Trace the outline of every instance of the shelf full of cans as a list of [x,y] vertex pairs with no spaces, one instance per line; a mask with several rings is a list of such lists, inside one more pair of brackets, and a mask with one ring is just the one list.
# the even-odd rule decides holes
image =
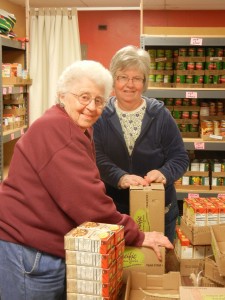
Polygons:
[[225,159],[221,160],[213,159],[207,160],[209,159],[198,160],[200,159],[193,159],[184,175],[178,180],[175,183],[176,188],[180,189],[203,190],[225,190]]
[[149,86],[168,87],[178,87],[203,88],[201,87],[210,88],[225,88],[225,48],[217,47],[183,47],[181,48],[171,48],[167,49],[161,48],[150,48],[147,50],[151,58],[149,80]]
[[219,140],[225,140],[225,99],[213,99],[181,98],[161,98],[157,100],[163,101],[165,105],[170,111],[177,124],[177,125],[180,130],[182,137],[201,137],[206,140],[209,139],[211,135],[218,137]]

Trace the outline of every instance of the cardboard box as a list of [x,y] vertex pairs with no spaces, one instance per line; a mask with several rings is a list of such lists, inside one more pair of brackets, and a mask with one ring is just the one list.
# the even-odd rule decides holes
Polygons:
[[146,187],[140,186],[130,186],[130,215],[135,221],[138,225],[141,231],[156,231],[164,233],[165,203],[165,194],[164,185],[160,183],[152,183],[151,185]]
[[225,277],[221,276],[220,277],[219,271],[213,256],[212,256],[205,258],[205,263],[204,276],[209,279],[218,284],[225,286]]
[[179,287],[181,283],[180,272],[170,272],[165,274],[159,275],[149,275],[143,272],[130,272],[127,281],[125,296],[125,300],[138,300],[149,299],[165,300],[165,294],[169,296],[166,297],[167,300],[172,300],[175,296],[179,297]]
[[181,230],[187,237],[191,242],[192,245],[210,245],[211,243],[211,238],[210,227],[208,226],[191,226],[187,225],[182,216],[180,226]]
[[[181,276],[190,276],[191,273],[197,274],[204,269],[204,259],[181,259],[176,256],[178,255],[174,256],[177,258],[177,263],[179,264],[179,268]],[[176,255],[176,252],[175,253]]]
[[225,292],[224,288],[216,287],[192,287],[180,286],[180,300],[201,300],[205,299],[211,300],[215,300],[219,299],[220,300],[225,300]]
[[219,225],[215,225],[211,226],[212,247],[212,248],[216,263],[217,264],[220,276],[225,276],[225,232],[225,224],[221,224]]
[[124,255],[123,260],[123,281],[126,282],[128,275],[130,271],[137,271],[144,272],[147,274],[160,275],[165,273],[165,248],[161,246],[162,261],[160,262],[157,257],[155,253],[151,248],[143,247],[125,247]]

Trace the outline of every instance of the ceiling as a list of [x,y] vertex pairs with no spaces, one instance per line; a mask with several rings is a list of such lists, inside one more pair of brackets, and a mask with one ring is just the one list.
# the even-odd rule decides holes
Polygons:
[[34,8],[43,7],[76,7],[81,10],[114,10],[118,9],[122,10],[131,9],[140,9],[140,2],[143,1],[143,8],[147,10],[225,10],[225,0],[162,0],[47,0],[8,0],[11,2],[25,7],[25,3],[29,1],[29,6]]

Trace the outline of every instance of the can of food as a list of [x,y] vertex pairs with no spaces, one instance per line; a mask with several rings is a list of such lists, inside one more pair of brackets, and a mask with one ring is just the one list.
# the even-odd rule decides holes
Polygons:
[[199,112],[197,111],[191,111],[190,113],[190,117],[191,119],[195,119],[195,120],[199,118]]
[[173,98],[166,98],[165,100],[165,104],[168,106],[173,106],[174,100]]
[[212,186],[223,186],[224,184],[224,178],[222,177],[212,177]]
[[155,81],[158,83],[164,82],[163,81],[164,79],[164,75],[160,74],[157,74],[156,77]]
[[219,84],[220,80],[220,76],[218,75],[213,75],[213,84]]
[[149,77],[149,82],[155,82],[156,80],[156,75],[152,74],[150,74]]
[[170,58],[174,57],[173,56],[173,50],[171,49],[165,49],[165,57]]
[[191,185],[197,186],[195,185],[201,185],[201,177],[199,176],[192,176],[191,175],[190,180]]
[[182,179],[182,185],[189,185],[190,183],[190,177],[188,176],[183,176]]
[[182,111],[181,118],[184,119],[189,119],[190,115],[189,111]]
[[200,164],[199,160],[195,159],[191,162],[190,169],[192,171],[199,171],[200,169]]
[[186,81],[185,82],[190,84],[194,82],[194,75],[186,75]]
[[195,69],[198,70],[204,70],[205,64],[204,66],[204,62],[196,62],[195,65]]
[[204,80],[204,79],[203,75],[194,75],[194,83],[197,84],[203,84]]
[[212,171],[215,172],[221,172],[222,168],[221,162],[220,161],[216,161],[214,160],[212,164]]
[[201,185],[205,186],[209,186],[209,177],[206,177],[202,176],[201,179]]
[[199,166],[199,171],[204,172],[209,171],[209,162],[208,161],[204,159],[205,160],[201,160]]
[[181,117],[181,111],[176,111],[175,109],[172,113],[173,118],[176,119],[180,119]]
[[215,53],[215,48],[209,47],[207,47],[206,50],[206,56],[214,57]]
[[204,75],[204,84],[212,84],[213,82],[213,75]]
[[184,75],[174,75],[174,82],[177,83],[185,83],[185,79],[187,77]]
[[149,49],[148,51],[150,58],[155,58],[156,56],[156,49]]
[[222,160],[221,165],[221,172],[225,172],[225,160]]
[[220,83],[225,83],[225,75],[220,75]]
[[218,61],[216,62],[215,63],[215,70],[222,70],[223,68],[223,62],[219,61]]
[[190,104],[190,99],[188,98],[183,98],[182,103],[183,106],[189,106]]
[[223,57],[224,56],[224,52],[223,48],[217,47],[215,49],[215,57]]
[[191,98],[190,101],[190,105],[193,106],[198,106],[199,104],[199,99],[195,98]]
[[193,57],[196,56],[196,48],[192,47],[189,47],[188,50],[188,55],[189,57]]
[[196,56],[199,57],[204,57],[205,55],[205,49],[202,47],[197,47]]
[[215,68],[215,63],[210,61],[209,63],[208,60],[205,64],[205,69],[208,70],[214,70]]
[[164,75],[164,83],[172,83],[172,75]]
[[175,69],[178,70],[186,70],[187,66],[187,62],[177,62],[175,65]]
[[156,67],[157,70],[164,70],[165,68],[165,62],[157,62]]
[[157,49],[156,52],[156,57],[159,58],[165,57],[165,50],[163,49]]
[[189,128],[188,124],[179,124],[179,128],[180,132],[189,132]]
[[187,48],[183,47],[181,48],[179,48],[179,56],[187,56]]
[[187,70],[194,70],[195,68],[195,62],[187,62]]
[[171,62],[166,62],[165,65],[165,70],[173,70],[173,63]]
[[156,70],[156,62],[150,62],[150,70]]
[[199,127],[198,124],[189,124],[189,132],[198,132],[199,131]]

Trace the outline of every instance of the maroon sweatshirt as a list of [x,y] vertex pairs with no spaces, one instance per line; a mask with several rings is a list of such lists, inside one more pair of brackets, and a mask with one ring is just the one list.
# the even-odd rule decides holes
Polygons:
[[121,214],[117,211],[112,199],[105,194],[105,188],[96,166],[93,145],[89,137],[74,123],[63,109],[56,105],[51,108],[40,118],[32,124],[28,130],[15,145],[13,158],[12,158],[8,176],[0,186],[0,239],[7,241],[25,245],[53,255],[64,257],[64,235],[78,225],[86,221],[90,221],[114,224],[120,224],[125,226],[125,237],[126,245],[141,246],[145,235],[138,230],[137,226],[129,216]]

